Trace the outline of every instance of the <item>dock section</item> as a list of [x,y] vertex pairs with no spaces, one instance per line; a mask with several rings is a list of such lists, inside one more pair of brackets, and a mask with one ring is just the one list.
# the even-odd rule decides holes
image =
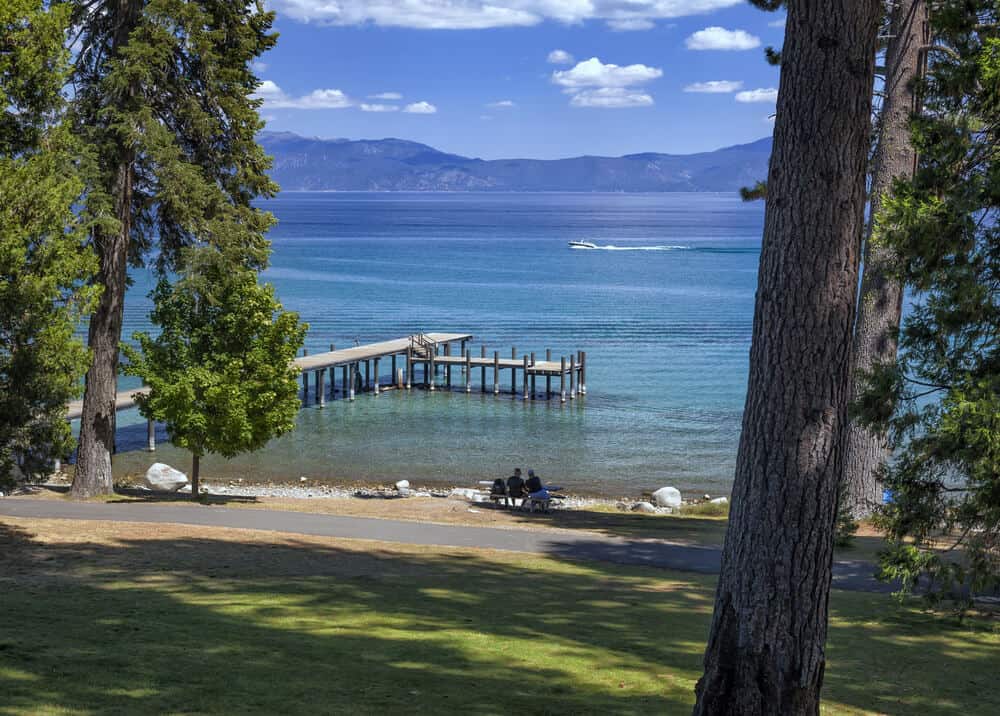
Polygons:
[[[586,353],[582,351],[554,360],[551,350],[546,350],[544,360],[538,360],[535,353],[518,355],[516,347],[510,349],[510,357],[501,358],[499,350],[488,353],[484,345],[475,356],[469,346],[474,336],[470,333],[434,333],[417,334],[391,340],[339,349],[331,344],[330,351],[296,358],[292,364],[301,372],[303,404],[307,406],[312,402],[321,407],[338,396],[353,401],[359,393],[368,392],[378,395],[387,389],[463,390],[472,393],[474,369],[479,368],[479,393],[505,394],[524,400],[551,399],[557,394],[562,404],[586,393]],[[136,407],[136,397],[148,393],[148,387],[119,391],[116,397],[116,412]],[[82,417],[83,401],[74,401],[67,406],[67,419],[73,420]],[[151,421],[148,427],[148,450],[155,450],[155,431]],[[385,362],[390,366],[389,381],[383,384]],[[538,392],[540,378],[545,380],[544,391]],[[509,371],[509,383],[502,376],[502,371]],[[557,379],[559,384],[556,393],[552,385]],[[509,392],[502,388],[509,384]]]

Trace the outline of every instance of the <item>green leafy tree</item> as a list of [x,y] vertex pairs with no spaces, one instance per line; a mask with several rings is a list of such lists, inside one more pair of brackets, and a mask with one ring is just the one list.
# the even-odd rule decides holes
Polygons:
[[250,64],[277,40],[270,30],[274,14],[263,11],[263,0],[75,0],[74,24],[79,30],[79,48],[74,76],[73,111],[77,135],[94,151],[95,159],[86,175],[86,208],[95,216],[91,238],[100,260],[98,283],[103,287],[100,303],[91,316],[88,335],[93,361],[87,374],[77,468],[72,491],[78,498],[110,492],[119,353],[128,265],[139,266],[155,255],[155,267],[163,273],[177,269],[183,249],[200,241],[219,247],[238,247],[233,255],[248,270],[264,267],[270,250],[264,236],[274,219],[252,205],[254,198],[273,195],[277,188],[265,174],[270,162],[254,139],[262,124],[256,112],[261,102],[252,96],[259,85]]
[[81,314],[89,309],[96,291],[83,283],[97,270],[94,255],[85,245],[81,219],[74,216],[72,208],[84,189],[77,173],[76,148],[62,120],[64,105],[60,92],[68,73],[68,54],[63,46],[69,15],[67,7],[34,0],[6,0],[0,6],[0,487],[9,487],[16,470],[29,476],[49,467],[53,458],[61,458],[72,450],[72,437],[65,416],[65,404],[79,394],[79,382],[87,363],[87,351],[73,333]]
[[172,444],[192,452],[192,497],[198,497],[200,458],[212,452],[228,458],[263,447],[272,438],[292,430],[299,407],[297,371],[292,362],[304,339],[306,328],[293,313],[283,311],[270,285],[260,286],[253,270],[233,270],[234,260],[209,247],[187,252],[187,270],[174,285],[163,278],[152,294],[155,304],[151,319],[162,331],[155,338],[146,333],[134,334],[140,348],[125,346],[126,373],[141,377],[151,390],[137,401],[142,415],[165,423]]
[[993,1],[950,1],[935,5],[931,17],[935,40],[933,57],[923,89],[926,113],[912,121],[912,141],[919,155],[919,166],[912,181],[898,181],[879,218],[875,232],[900,259],[897,274],[912,294],[914,307],[902,326],[899,363],[882,363],[869,373],[866,389],[856,407],[867,424],[885,431],[895,455],[881,476],[894,497],[878,518],[896,544],[883,560],[884,576],[902,578],[908,590],[923,576],[937,582],[934,597],[950,595],[954,586],[964,587],[962,597],[1000,585],[1000,227],[1000,33],[998,27],[1000,8]]

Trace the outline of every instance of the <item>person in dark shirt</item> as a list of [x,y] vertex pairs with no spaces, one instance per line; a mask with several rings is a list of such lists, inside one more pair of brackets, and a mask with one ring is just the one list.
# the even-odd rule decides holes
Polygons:
[[535,475],[533,470],[529,469],[528,475],[528,479],[525,485],[529,495],[534,497],[538,493],[542,493],[545,489],[539,477]]
[[513,476],[509,477],[507,481],[507,495],[505,498],[505,505],[516,506],[515,499],[518,498],[523,499],[525,495],[525,483],[521,475],[521,468],[516,468]]

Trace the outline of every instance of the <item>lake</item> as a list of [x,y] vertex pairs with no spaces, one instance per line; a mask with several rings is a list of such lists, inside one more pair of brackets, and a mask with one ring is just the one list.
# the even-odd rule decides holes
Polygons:
[[[476,369],[472,395],[397,391],[302,410],[296,432],[274,441],[264,451],[228,461],[210,457],[202,462],[206,477],[298,481],[300,476],[333,481],[393,482],[404,477],[418,484],[468,485],[508,473],[517,465],[581,492],[623,496],[671,484],[690,494],[728,494],[732,480],[745,391],[763,212],[762,203],[747,204],[730,194],[453,194],[287,193],[264,204],[280,221],[271,234],[275,253],[265,279],[274,284],[282,303],[309,324],[309,353],[428,331],[474,333],[473,349],[544,353],[550,347],[556,357],[582,349],[588,353],[587,397],[572,402],[512,400],[510,395],[479,395]],[[155,457],[141,450],[146,433],[142,417],[131,411],[121,414],[116,472],[143,471]],[[124,335],[147,328],[149,276],[138,273],[127,304]],[[165,444],[154,456],[185,469],[189,459]],[[570,250],[568,240],[590,240],[603,249]],[[383,382],[389,381],[389,361],[383,361]]]

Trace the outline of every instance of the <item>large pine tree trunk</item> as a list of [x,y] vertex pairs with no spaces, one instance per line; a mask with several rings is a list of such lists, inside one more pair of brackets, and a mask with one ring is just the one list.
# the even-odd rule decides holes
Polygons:
[[[123,143],[114,162],[115,171],[108,189],[115,202],[115,214],[120,224],[114,232],[97,229],[94,236],[99,262],[98,279],[103,290],[98,306],[91,318],[88,339],[92,362],[86,376],[77,461],[71,493],[75,498],[85,498],[113,492],[112,469],[116,423],[115,404],[125,292],[127,287],[127,265],[132,223],[133,194],[135,175],[135,153]],[[141,0],[119,0],[115,9],[117,22],[112,45],[112,55],[125,45],[138,20],[141,9]]]
[[119,168],[119,177],[116,189],[120,230],[95,236],[100,265],[99,278],[103,291],[99,304],[90,321],[88,342],[92,357],[92,364],[86,375],[77,464],[71,492],[74,497],[86,498],[101,494],[109,494],[113,491],[112,466],[116,425],[116,401],[119,352],[127,278],[127,266],[132,186],[132,163],[124,160]]
[[842,434],[847,418],[850,358],[865,200],[865,166],[869,146],[871,101],[877,30],[883,7],[878,0],[789,0],[758,283],[748,389],[729,521],[703,678],[698,682],[695,714],[818,714],[825,662],[825,643]]
[[[916,153],[910,141],[908,120],[918,109],[914,83],[921,71],[929,34],[926,0],[898,0],[891,12],[889,39],[886,54],[886,79],[879,140],[871,192],[870,216],[873,224],[881,209],[883,197],[892,190],[893,179],[912,177],[916,167]],[[879,242],[870,229],[865,247],[864,268],[852,357],[851,400],[856,399],[864,389],[864,375],[877,365],[895,362],[903,296],[903,287],[887,273],[897,260],[893,250]],[[880,502],[880,488],[876,474],[887,456],[887,437],[853,422],[847,428],[844,438],[844,498],[854,517],[867,517]]]

